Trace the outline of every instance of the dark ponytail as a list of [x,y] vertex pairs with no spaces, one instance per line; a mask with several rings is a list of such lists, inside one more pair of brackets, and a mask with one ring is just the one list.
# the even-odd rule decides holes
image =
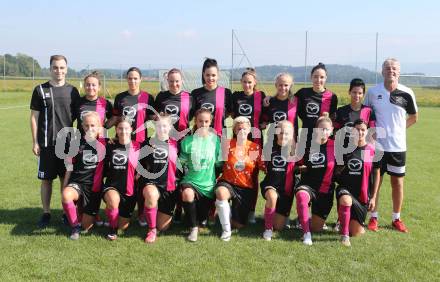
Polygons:
[[218,71],[219,69],[218,64],[216,60],[212,58],[206,58],[203,64],[202,71],[202,78],[201,78],[203,86],[205,84],[204,75],[205,70],[212,67],[216,67]]

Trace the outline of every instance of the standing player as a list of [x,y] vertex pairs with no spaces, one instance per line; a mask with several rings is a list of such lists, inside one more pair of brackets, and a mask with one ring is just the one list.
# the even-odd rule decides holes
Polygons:
[[[311,147],[307,149],[303,159],[303,164],[300,182],[295,189],[296,201],[296,205],[299,221],[304,232],[303,241],[304,245],[312,245],[311,230],[314,232],[322,230],[326,219],[333,205],[333,194],[334,190],[333,173],[335,165],[334,141],[329,138],[333,130],[332,122],[327,113],[324,113],[324,115],[318,119],[316,125],[311,142]],[[310,203],[312,206],[312,215],[311,222],[309,222],[309,210],[308,210]]]
[[113,107],[110,101],[102,97],[99,97],[99,93],[101,86],[100,76],[98,72],[94,71],[93,72],[85,76],[84,81],[85,94],[74,107],[74,116],[77,121],[77,128],[81,131],[81,135],[84,135],[83,127],[82,126],[83,116],[89,112],[93,111],[98,113],[102,124],[107,128],[106,123],[112,116]]
[[51,218],[50,209],[50,204],[52,193],[52,187],[53,179],[59,177],[62,190],[64,181],[65,169],[64,160],[57,157],[55,151],[57,133],[64,127],[73,127],[73,117],[72,119],[73,106],[80,98],[78,90],[70,84],[66,83],[67,65],[67,59],[61,55],[53,55],[50,59],[50,64],[51,80],[35,87],[32,96],[30,107],[31,110],[30,121],[33,145],[33,153],[39,157],[38,168],[38,177],[41,181],[41,198],[43,209],[43,214],[38,223],[39,228],[45,228],[49,223]]
[[[261,161],[261,149],[259,145],[249,140],[248,136],[251,130],[250,121],[246,117],[240,116],[234,119],[233,128],[234,138],[230,141],[227,159],[223,166],[223,172],[216,186],[216,207],[223,231],[220,238],[224,241],[229,241],[231,238],[231,219],[233,227],[240,228],[244,227],[248,223],[248,218],[253,206],[255,192],[253,190],[258,186],[253,182],[259,180],[255,176],[259,169],[264,170],[264,167]],[[232,199],[232,213],[228,201]]]
[[107,146],[105,164],[106,162],[106,178],[103,191],[103,198],[106,204],[106,215],[109,221],[110,230],[107,236],[108,240],[116,240],[118,228],[124,230],[128,227],[130,219],[136,203],[136,196],[137,192],[135,188],[135,178],[140,146],[138,142],[131,140],[132,129],[130,120],[124,118],[117,123],[116,128],[117,139],[114,143]]
[[158,231],[167,230],[170,225],[178,194],[177,193],[176,187],[179,176],[179,172],[177,169],[177,160],[178,154],[177,141],[171,138],[169,134],[172,127],[172,117],[168,115],[162,114],[155,120],[155,136],[147,139],[142,146],[142,152],[148,153],[146,157],[142,157],[143,153],[141,153],[141,165],[145,170],[137,169],[141,176],[139,183],[139,187],[141,187],[145,201],[144,215],[149,227],[145,240],[146,243],[155,243]]
[[338,102],[336,95],[325,87],[327,76],[327,70],[324,64],[320,63],[314,67],[311,72],[311,78],[313,86],[310,88],[300,88],[295,95],[298,99],[298,115],[302,122],[302,129],[300,133],[300,145],[305,147],[306,151],[310,147],[310,143],[312,138],[313,130],[318,119],[324,112],[328,113],[330,118],[334,120]]
[[216,181],[216,170],[221,168],[222,164],[221,159],[220,139],[210,127],[212,120],[211,110],[205,108],[201,108],[195,112],[195,133],[186,137],[181,143],[181,147],[179,159],[183,166],[185,173],[182,179],[181,183],[183,207],[184,208],[186,220],[190,227],[190,233],[187,238],[191,242],[197,241],[198,233],[198,222],[203,222],[207,220],[209,211],[215,199],[214,188]]
[[284,120],[276,124],[279,131],[276,136],[276,142],[273,147],[270,160],[266,161],[267,172],[266,176],[260,185],[262,195],[266,201],[264,213],[265,225],[265,230],[262,237],[269,242],[273,234],[273,229],[278,230],[282,230],[285,224],[286,220],[289,216],[293,201],[294,194],[293,193],[295,181],[294,176],[295,162],[291,159],[294,154],[295,144],[293,137],[294,135],[294,126],[290,121]]
[[218,85],[219,69],[216,59],[207,58],[203,63],[202,74],[202,79],[203,87],[195,89],[190,93],[193,98],[193,109],[196,110],[203,108],[209,109],[213,116],[213,121],[211,125],[214,129],[219,137],[222,135],[222,131],[225,126],[224,121],[231,112],[231,91],[228,89]]
[[357,144],[357,148],[351,153],[344,155],[344,163],[341,173],[337,176],[339,185],[336,190],[336,196],[339,204],[338,211],[339,218],[341,225],[341,243],[346,246],[351,246],[349,236],[356,236],[365,233],[364,225],[368,209],[374,208],[374,204],[379,184],[380,176],[380,162],[373,162],[375,154],[374,146],[367,144],[366,138],[368,130],[367,123],[364,119],[359,119],[354,122],[353,126],[356,131],[354,140]]
[[[398,60],[391,58],[384,61],[382,68],[382,73],[384,80],[383,84],[379,84],[369,89],[365,98],[364,104],[371,107],[374,111],[376,115],[377,127],[385,130],[386,136],[377,136],[377,141],[381,145],[384,152],[381,171],[382,176],[386,172],[390,175],[393,205],[392,225],[397,231],[404,232],[409,232],[400,217],[400,213],[402,208],[406,157],[406,130],[417,122],[418,117],[416,101],[412,90],[398,83],[400,75],[400,64]],[[377,196],[374,210],[372,211],[368,229],[374,231],[378,231],[378,196]]]
[[[94,220],[98,212],[101,199],[101,192],[104,168],[104,163],[106,143],[105,139],[101,138],[102,132],[102,125],[100,113],[90,111],[82,115],[82,128],[85,134],[81,139],[78,153],[73,159],[73,164],[72,171],[67,170],[66,177],[69,184],[63,189],[62,196],[62,200],[63,208],[72,229],[70,238],[73,240],[79,239],[81,227],[87,232],[93,226]],[[77,211],[77,205],[82,212],[82,220],[80,220]]]
[[[250,121],[252,129],[252,141],[259,145],[261,149],[263,145],[262,133],[259,129],[262,121],[262,117],[263,101],[265,97],[265,92],[257,90],[257,76],[255,71],[253,68],[249,68],[242,74],[241,81],[243,91],[234,92],[232,96],[232,112],[233,118],[241,116],[248,118]],[[254,184],[257,186],[253,188],[254,193],[253,200],[249,217],[249,223],[255,223],[255,212],[258,196],[258,170],[256,170],[256,174],[254,176]]]
[[167,72],[168,90],[159,92],[156,97],[155,102],[155,110],[159,113],[164,113],[171,116],[174,127],[177,132],[172,134],[171,137],[176,140],[179,140],[185,136],[188,130],[190,121],[193,117],[192,100],[190,93],[182,90],[182,74],[179,69],[173,68]]
[[[154,99],[150,94],[140,89],[142,78],[142,74],[139,68],[135,67],[131,67],[127,71],[128,90],[119,94],[115,97],[113,113],[114,116],[108,125],[112,126],[119,119],[123,117],[130,122],[132,129],[132,140],[140,143],[144,142],[148,135],[147,128],[145,127],[147,120],[154,118]],[[141,227],[146,225],[145,219],[143,219],[143,209],[144,203],[142,193],[136,193],[139,197],[137,202],[138,208],[138,220]]]

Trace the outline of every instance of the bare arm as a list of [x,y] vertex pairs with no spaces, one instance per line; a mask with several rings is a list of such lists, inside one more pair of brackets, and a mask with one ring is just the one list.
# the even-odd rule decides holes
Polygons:
[[37,135],[37,128],[38,120],[40,112],[39,111],[31,110],[30,120],[31,132],[33,145],[32,150],[34,154],[34,155],[39,156],[40,152],[40,148],[38,144]]
[[375,209],[375,207],[376,197],[379,190],[380,179],[381,177],[379,168],[375,168],[373,171],[374,175],[373,190],[372,195],[370,199],[369,206],[369,210],[371,211]]
[[418,113],[413,114],[409,115],[408,116],[408,117],[406,121],[406,128],[409,128],[410,127],[417,122],[418,118]]

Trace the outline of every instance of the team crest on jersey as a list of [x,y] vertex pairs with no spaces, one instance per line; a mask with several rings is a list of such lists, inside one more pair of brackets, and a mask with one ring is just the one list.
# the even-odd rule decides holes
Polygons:
[[285,167],[287,162],[285,157],[280,155],[276,156],[274,156],[272,160],[272,163],[273,167],[277,168],[281,168]]
[[287,114],[284,112],[278,111],[273,114],[273,119],[275,122],[279,122],[287,119]]
[[241,160],[237,161],[234,165],[234,169],[238,171],[243,171],[245,169],[245,165],[244,161],[239,161]]
[[179,109],[176,105],[170,104],[169,104],[165,106],[165,112],[170,115],[173,116],[175,116],[179,114]]
[[318,114],[318,113],[320,109],[319,105],[315,103],[311,102],[309,102],[306,106],[306,112],[311,115],[315,115]]
[[245,116],[250,115],[252,112],[252,106],[248,104],[240,104],[238,110],[239,114]]
[[201,106],[201,108],[207,109],[212,113],[213,113],[215,108],[213,104],[209,103],[203,103]]
[[382,99],[382,95],[380,93],[377,97],[378,100],[381,100]]
[[136,111],[135,107],[129,106],[125,106],[123,109],[123,116],[124,116],[130,119],[134,119],[134,118],[136,115]]
[[351,173],[352,172],[359,172],[362,168],[362,161],[358,159],[350,159],[348,162],[348,167]]
[[128,157],[123,153],[119,151],[113,151],[115,152],[112,158],[112,163],[116,166],[123,166],[127,163],[128,159]]
[[98,157],[97,155],[92,153],[87,153],[89,154],[83,154],[82,160],[83,160],[84,165],[88,166],[92,166],[97,164],[96,163],[98,162]]
[[326,158],[324,154],[320,152],[317,152],[310,155],[310,161],[312,165],[321,165],[325,162]]

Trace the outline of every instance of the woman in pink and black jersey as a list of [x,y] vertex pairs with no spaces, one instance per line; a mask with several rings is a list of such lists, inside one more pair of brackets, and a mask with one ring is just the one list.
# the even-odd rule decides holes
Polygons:
[[101,88],[100,76],[98,72],[94,71],[84,77],[84,84],[85,94],[74,106],[73,112],[74,116],[77,121],[77,126],[80,131],[82,136],[85,133],[82,126],[83,116],[89,112],[93,111],[98,113],[102,124],[108,129],[108,124],[112,116],[113,108],[111,102],[103,97],[99,97],[99,92]]
[[130,120],[126,117],[117,123],[116,128],[117,139],[112,144],[108,144],[106,150],[106,157],[105,161],[106,167],[106,178],[103,191],[103,198],[106,204],[106,214],[109,221],[110,230],[107,236],[108,240],[115,240],[117,237],[117,229],[127,229],[131,216],[136,204],[136,200],[137,190],[135,186],[136,167],[138,163],[140,144],[134,140],[131,140],[132,129]]
[[118,94],[115,98],[113,112],[114,117],[109,124],[109,125],[113,126],[117,121],[123,117],[129,122],[132,129],[132,139],[139,143],[144,142],[148,134],[145,124],[148,120],[153,118],[154,99],[150,94],[140,89],[142,78],[142,74],[139,68],[135,67],[128,68],[127,74],[128,90]]
[[[333,174],[335,166],[334,141],[329,138],[333,130],[332,122],[327,113],[323,113],[325,114],[317,120],[310,147],[306,151],[302,161],[301,172],[301,179],[295,188],[296,204],[298,218],[304,233],[303,243],[307,245],[312,245],[311,231],[322,231],[326,219],[333,205],[333,199],[334,189]],[[312,205],[312,213],[311,222],[309,222],[309,205]]]
[[355,132],[352,133],[353,143],[357,143],[357,148],[351,153],[344,155],[344,162],[343,166],[337,168],[338,174],[336,178],[339,185],[336,190],[336,195],[338,202],[338,212],[340,223],[341,243],[346,246],[351,246],[349,236],[357,236],[365,233],[365,221],[368,210],[374,209],[375,201],[380,181],[380,161],[375,161],[375,150],[374,145],[367,143],[366,138],[368,130],[368,122],[362,119],[357,119],[353,125]]
[[[101,200],[101,192],[104,168],[104,162],[106,143],[105,139],[101,137],[102,135],[102,128],[101,117],[98,112],[91,111],[83,115],[82,124],[82,128],[85,133],[81,139],[78,153],[72,160],[71,170],[68,170],[65,177],[65,183],[69,183],[64,188],[62,192],[62,203],[65,214],[72,229],[70,238],[73,240],[79,239],[81,227],[87,232],[93,226],[95,217],[98,213]],[[77,209],[83,213],[78,215]]]
[[201,108],[205,108],[210,110],[213,116],[213,121],[211,127],[213,127],[219,137],[222,135],[222,131],[225,126],[224,122],[226,118],[232,111],[231,100],[232,93],[229,89],[218,85],[219,71],[219,67],[216,60],[208,57],[203,63],[202,72],[202,79],[203,87],[195,89],[190,93],[193,99],[193,109],[196,111]]
[[313,129],[319,117],[323,115],[323,113],[327,112],[331,120],[334,120],[338,102],[337,96],[331,91],[326,88],[327,74],[327,70],[324,64],[320,63],[314,67],[311,72],[312,87],[308,88],[302,88],[296,92],[295,96],[298,98],[298,115],[302,122],[302,129],[300,135],[300,143],[305,145],[306,150],[310,147],[310,143],[312,139]]

